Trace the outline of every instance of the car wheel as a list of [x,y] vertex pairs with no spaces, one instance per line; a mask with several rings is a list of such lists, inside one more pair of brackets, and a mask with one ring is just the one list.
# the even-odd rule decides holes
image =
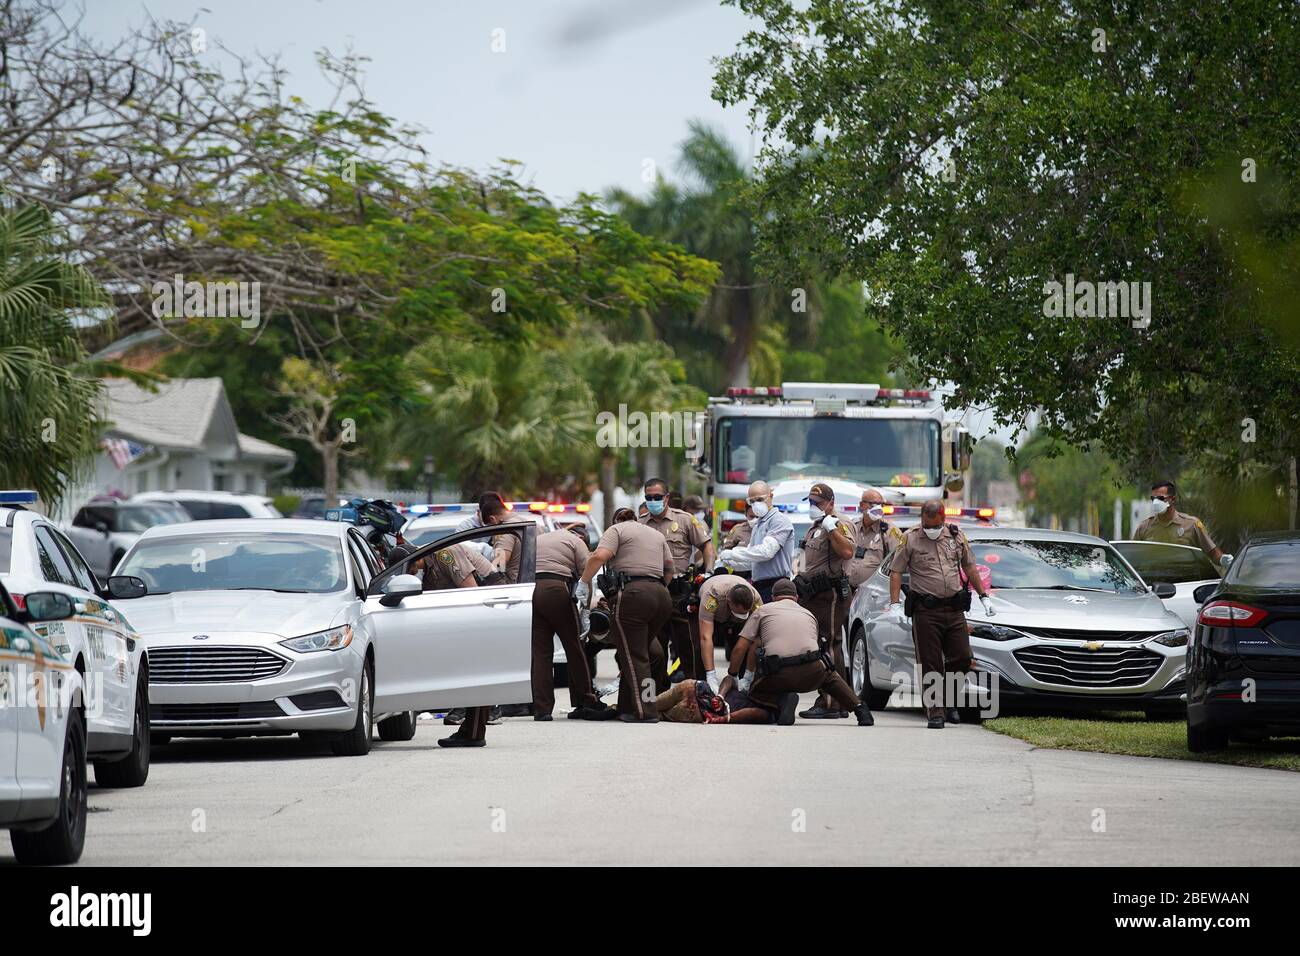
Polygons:
[[415,736],[418,712],[411,711],[388,717],[378,722],[378,728],[380,739],[386,741],[409,741]]
[[58,816],[50,825],[40,830],[11,832],[11,843],[17,863],[28,865],[57,865],[75,863],[81,856],[84,844],[86,822],[88,777],[86,759],[86,734],[83,715],[75,709],[69,716],[65,738],[61,776],[61,786]]
[[341,756],[360,756],[369,753],[373,737],[373,721],[372,678],[371,667],[368,662],[363,668],[356,723],[352,729],[336,736],[331,742],[331,748],[334,754]]
[[1206,753],[1226,749],[1229,745],[1229,736],[1226,730],[1220,728],[1207,726],[1196,726],[1189,723],[1187,727],[1187,742],[1188,750],[1193,753]]
[[141,672],[138,681],[133,726],[132,749],[126,757],[112,761],[95,761],[95,778],[98,785],[109,788],[130,788],[143,786],[148,779],[150,764],[151,735],[149,729],[149,706],[147,688],[147,673]]
[[852,689],[859,698],[865,701],[871,711],[882,710],[887,706],[891,695],[889,690],[879,690],[870,684],[869,668],[870,662],[864,633],[860,629],[854,631],[850,656],[850,676]]
[[567,663],[557,663],[553,665],[553,688],[566,688],[569,686],[568,677]]

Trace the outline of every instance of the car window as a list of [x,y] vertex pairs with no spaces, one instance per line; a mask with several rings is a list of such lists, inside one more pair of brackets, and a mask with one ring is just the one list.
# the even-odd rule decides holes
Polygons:
[[118,572],[142,578],[151,593],[214,590],[267,590],[302,593],[331,593],[347,588],[343,548],[338,538],[328,535],[272,532],[227,532],[202,534],[180,534],[140,539]]
[[237,519],[250,517],[248,510],[243,506],[235,503],[225,502],[211,502],[210,507],[210,517],[216,519]]
[[11,528],[5,527],[0,527],[0,573],[9,573],[10,569],[13,533]]
[[1250,543],[1231,566],[1228,579],[1230,584],[1275,588],[1291,588],[1300,587],[1300,539]]
[[989,570],[989,586],[996,588],[1053,589],[1082,588],[1120,592],[1141,590],[1141,584],[1124,565],[1119,556],[1112,548],[1100,544],[1030,539],[1026,540],[978,540],[970,543],[976,565]]
[[121,505],[117,510],[117,523],[113,530],[137,534],[157,525],[168,525],[190,520],[189,515],[184,509],[163,503]]
[[195,520],[204,520],[213,517],[211,510],[211,503],[206,501],[196,500],[186,500],[182,499],[177,501],[191,516]]
[[73,544],[59,531],[51,528],[51,533],[59,546],[77,581],[78,586],[91,593],[98,593],[98,580]]
[[72,587],[79,586],[72,571],[51,535],[48,526],[36,525],[34,529],[34,537],[42,576],[47,582],[63,584]]
[[1121,543],[1113,545],[1148,584],[1167,583],[1175,584],[1186,582],[1216,579],[1221,575],[1206,555],[1198,549],[1155,543],[1140,542],[1136,543]]

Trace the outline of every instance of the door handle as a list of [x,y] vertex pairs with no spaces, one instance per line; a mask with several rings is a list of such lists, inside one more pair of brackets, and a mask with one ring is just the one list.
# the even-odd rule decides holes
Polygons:
[[499,597],[484,599],[481,603],[489,607],[508,607],[524,603],[524,599],[511,597]]

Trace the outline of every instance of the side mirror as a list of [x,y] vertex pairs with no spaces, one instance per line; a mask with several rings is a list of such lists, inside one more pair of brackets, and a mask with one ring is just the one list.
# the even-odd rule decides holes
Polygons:
[[35,622],[62,620],[71,617],[76,611],[74,601],[67,595],[56,592],[37,592],[26,594],[25,599],[26,615],[28,620]]
[[1165,599],[1170,598],[1176,595],[1177,589],[1175,585],[1167,583],[1158,583],[1153,587],[1153,592],[1158,598]]
[[1212,596],[1219,586],[1218,582],[1213,582],[1197,586],[1192,592],[1194,601],[1199,605],[1203,604]]
[[107,587],[108,594],[111,598],[122,599],[128,599],[142,597],[147,595],[147,588],[143,580],[136,576],[124,575],[113,575],[108,578]]
[[379,603],[385,607],[398,607],[405,598],[420,594],[423,590],[422,583],[418,577],[408,574],[397,574],[384,582],[382,588],[383,596]]

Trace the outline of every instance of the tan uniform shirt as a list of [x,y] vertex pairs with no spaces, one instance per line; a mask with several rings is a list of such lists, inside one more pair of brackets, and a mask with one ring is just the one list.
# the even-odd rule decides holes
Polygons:
[[1200,519],[1190,515],[1179,513],[1171,518],[1163,520],[1157,516],[1150,516],[1140,523],[1134,534],[1135,540],[1187,545],[1198,547],[1208,556],[1217,548]]
[[732,527],[722,539],[722,549],[730,549],[749,545],[752,539],[752,526],[748,520],[742,520]]
[[483,557],[461,543],[434,552],[424,572],[423,587],[425,591],[459,587],[464,579],[480,568],[479,561],[490,573],[491,565]]
[[910,590],[912,594],[924,594],[939,598],[950,597],[962,589],[961,568],[964,564],[973,562],[969,541],[959,530],[953,535],[954,525],[945,525],[938,539],[930,540],[919,525],[904,533],[890,572],[910,572]]
[[598,549],[607,549],[614,554],[607,564],[608,569],[638,576],[651,576],[662,579],[665,571],[672,572],[674,561],[667,539],[652,528],[634,521],[624,521],[613,524],[605,530],[598,544]]
[[886,557],[897,549],[902,539],[902,533],[894,526],[883,520],[871,521],[864,515],[855,521],[853,527],[856,539],[855,556],[850,563],[849,569],[850,585],[855,588],[859,586],[875,573]]
[[540,573],[559,574],[575,579],[580,576],[590,555],[585,539],[567,530],[555,530],[538,535],[536,542],[536,571]]
[[728,594],[738,585],[744,585],[753,593],[755,610],[762,604],[757,591],[747,580],[737,575],[712,575],[700,586],[699,597],[700,601],[698,615],[700,622],[709,621],[724,625],[733,619],[728,601]]
[[708,528],[702,521],[690,514],[678,509],[666,508],[664,514],[658,517],[647,515],[638,519],[640,523],[659,532],[668,543],[674,566],[674,574],[685,574],[695,550],[704,546],[710,539]]
[[847,572],[851,559],[840,558],[831,547],[832,534],[839,534],[851,540],[856,540],[854,526],[841,515],[834,513],[839,522],[833,532],[826,530],[821,523],[823,519],[818,518],[805,535],[802,545],[804,552],[803,564],[805,576],[810,577],[819,573],[826,573],[835,576]]
[[505,556],[505,565],[503,569],[506,574],[506,584],[519,584],[519,566],[524,556],[524,537],[522,533],[517,534],[506,531],[492,538],[492,546],[498,560]]
[[793,600],[779,599],[755,609],[741,631],[740,636],[753,640],[770,655],[784,658],[796,656],[819,649],[817,620],[813,614]]

